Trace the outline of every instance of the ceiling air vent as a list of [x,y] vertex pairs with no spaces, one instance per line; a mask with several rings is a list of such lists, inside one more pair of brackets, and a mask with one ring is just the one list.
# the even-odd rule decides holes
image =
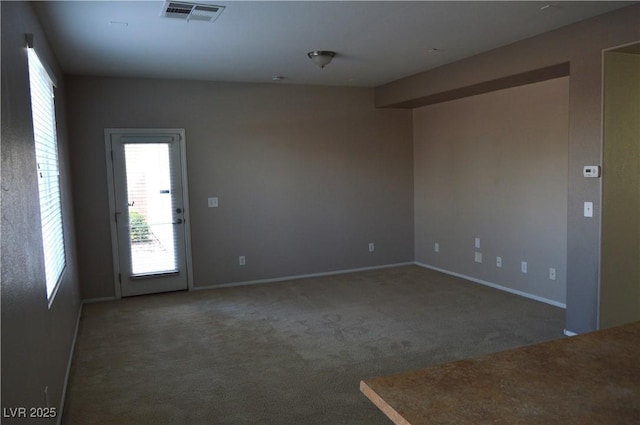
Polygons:
[[209,4],[203,4],[183,2],[167,1],[164,4],[161,16],[189,21],[193,20],[211,22],[215,21],[224,9],[224,6],[220,6]]

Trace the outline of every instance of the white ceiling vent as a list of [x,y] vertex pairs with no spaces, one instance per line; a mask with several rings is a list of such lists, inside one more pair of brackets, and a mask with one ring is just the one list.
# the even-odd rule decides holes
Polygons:
[[180,19],[190,21],[192,20],[197,21],[214,22],[224,9],[224,6],[220,6],[211,4],[204,4],[184,2],[167,1],[164,4],[161,16]]

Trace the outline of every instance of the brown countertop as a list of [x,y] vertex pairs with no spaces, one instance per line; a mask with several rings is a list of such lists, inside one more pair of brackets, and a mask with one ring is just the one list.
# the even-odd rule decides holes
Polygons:
[[640,425],[640,321],[629,325],[516,349],[477,358],[459,361],[400,374],[364,380],[360,384],[361,391],[397,425],[480,425],[484,424],[499,425]]

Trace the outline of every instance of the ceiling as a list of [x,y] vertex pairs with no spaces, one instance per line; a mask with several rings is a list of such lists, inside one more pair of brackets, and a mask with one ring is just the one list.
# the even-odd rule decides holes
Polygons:
[[[147,77],[246,82],[271,82],[274,75],[285,77],[278,84],[286,83],[373,87],[492,49],[631,4],[636,2],[592,1],[526,2],[522,1],[406,1],[239,1],[199,2],[226,6],[216,22],[190,21],[161,17],[163,1],[34,1],[34,6],[53,45],[62,69],[66,74],[129,77]],[[322,70],[305,56],[311,50],[332,50],[338,52],[334,61]]]

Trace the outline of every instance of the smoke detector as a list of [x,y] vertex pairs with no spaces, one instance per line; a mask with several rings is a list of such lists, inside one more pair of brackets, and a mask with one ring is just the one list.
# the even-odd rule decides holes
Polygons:
[[190,21],[192,20],[197,21],[214,22],[222,12],[225,7],[211,4],[195,3],[186,2],[166,1],[163,6],[161,16],[171,18],[175,18]]

